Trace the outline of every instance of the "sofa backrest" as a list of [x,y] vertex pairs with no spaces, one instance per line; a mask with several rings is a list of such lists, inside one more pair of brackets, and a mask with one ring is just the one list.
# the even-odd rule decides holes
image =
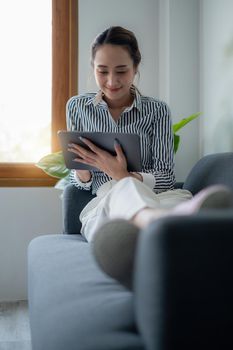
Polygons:
[[233,191],[233,152],[227,152],[225,153],[220,153],[208,155],[200,159],[192,169],[184,183],[183,188],[189,190],[194,195],[205,187],[216,184],[223,184],[229,186]]
[[86,204],[94,197],[90,191],[83,190],[79,189],[71,184],[66,186],[63,193],[62,203],[63,225],[63,233],[68,234],[76,234],[80,233],[81,227],[81,223],[79,219],[79,215]]

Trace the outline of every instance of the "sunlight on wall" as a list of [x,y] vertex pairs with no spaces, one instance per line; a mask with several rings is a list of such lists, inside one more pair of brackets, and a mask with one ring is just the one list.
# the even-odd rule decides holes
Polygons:
[[11,0],[11,1],[0,1],[0,41],[1,45],[0,70],[0,162],[35,162],[42,156],[50,152],[51,106],[51,20],[52,16],[51,7],[51,1],[45,0]]

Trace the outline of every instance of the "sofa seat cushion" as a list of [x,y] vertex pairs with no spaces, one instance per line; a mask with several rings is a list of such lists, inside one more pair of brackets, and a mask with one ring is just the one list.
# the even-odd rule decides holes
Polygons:
[[99,269],[92,254],[91,245],[84,240],[81,235],[47,235],[37,237],[31,241],[28,251],[29,303],[30,320],[33,350],[39,350],[43,349],[50,350],[84,350],[139,349],[143,349],[142,340],[135,327],[133,304],[133,295],[116,281],[110,278]]

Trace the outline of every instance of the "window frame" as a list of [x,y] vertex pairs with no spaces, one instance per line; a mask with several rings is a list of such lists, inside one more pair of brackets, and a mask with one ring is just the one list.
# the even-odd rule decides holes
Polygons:
[[[65,108],[67,100],[72,96],[77,94],[78,86],[78,0],[52,0],[52,82],[51,121],[52,125],[51,132],[51,148],[53,153],[61,149],[58,142],[57,131],[61,129],[66,129]],[[27,187],[50,186],[54,186],[58,179],[50,177],[40,169],[36,167],[34,163],[2,163],[0,165],[0,187]]]

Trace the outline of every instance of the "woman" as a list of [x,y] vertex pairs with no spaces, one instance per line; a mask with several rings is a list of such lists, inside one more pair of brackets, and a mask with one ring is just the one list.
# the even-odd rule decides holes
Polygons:
[[[71,180],[74,185],[84,190],[92,190],[92,193],[97,195],[83,210],[80,216],[82,227],[81,233],[90,241],[96,240],[99,232],[104,232],[102,225],[107,221],[122,218],[120,230],[124,229],[125,220],[129,221],[134,224],[133,229],[145,227],[151,221],[161,216],[182,213],[190,214],[200,209],[206,199],[211,197],[213,206],[216,195],[224,198],[229,195],[228,190],[222,187],[212,187],[192,200],[191,192],[184,190],[174,190],[174,158],[173,138],[169,108],[165,103],[154,98],[142,96],[134,85],[134,81],[141,60],[141,56],[135,36],[132,32],[121,27],[110,27],[97,36],[92,46],[91,62],[99,92],[95,94],[91,93],[72,97],[67,104],[67,125],[69,130],[135,133],[140,134],[142,165],[142,171],[138,173],[128,173],[126,159],[117,141],[115,145],[116,157],[97,147],[87,139],[81,139],[88,146],[89,150],[74,144],[69,145],[69,151],[77,154],[77,161],[96,167],[99,171],[95,172],[84,170],[73,170],[71,174]],[[184,207],[181,203],[190,200]]]

